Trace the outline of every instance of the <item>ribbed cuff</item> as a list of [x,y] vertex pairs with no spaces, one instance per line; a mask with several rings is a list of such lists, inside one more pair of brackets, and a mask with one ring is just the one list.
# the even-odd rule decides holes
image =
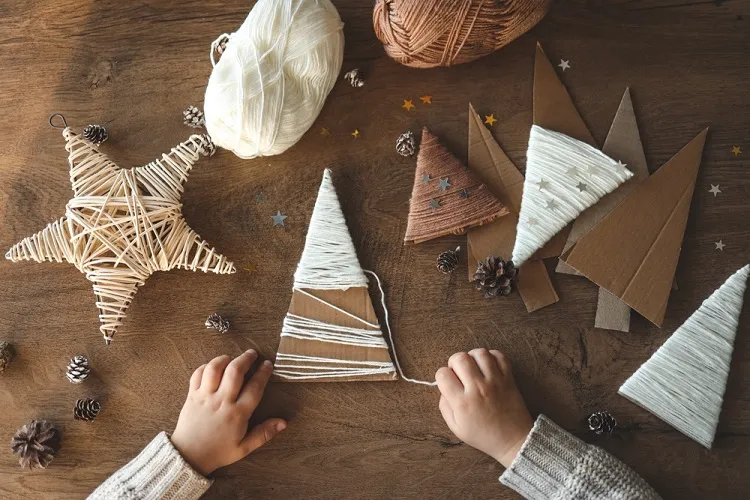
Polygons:
[[501,483],[513,489],[528,499],[536,500],[547,499],[554,496],[558,492],[574,470],[576,466],[576,461],[586,452],[587,445],[558,426],[544,415],[540,415],[513,462],[499,479]]
[[141,452],[138,456],[114,474],[94,492],[88,499],[135,498],[142,500],[173,498],[183,500],[196,500],[210,487],[213,481],[206,478],[192,468],[183,458],[173,445],[166,433],[162,432],[155,437]]

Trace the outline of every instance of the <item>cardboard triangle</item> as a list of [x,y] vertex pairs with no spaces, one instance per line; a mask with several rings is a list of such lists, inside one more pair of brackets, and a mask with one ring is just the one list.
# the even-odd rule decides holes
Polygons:
[[467,228],[484,224],[508,214],[508,210],[472,172],[468,169],[440,143],[438,138],[425,127],[422,134],[407,224],[405,242],[419,243],[431,239],[451,234],[463,234]]
[[563,260],[595,283],[609,291],[658,327],[662,324],[679,256],[697,175],[708,129],[705,129],[655,173],[644,181],[592,230],[579,239],[569,252],[562,256]]
[[397,376],[367,288],[367,280],[360,266],[331,178],[331,171],[326,169],[313,212],[303,254],[297,269],[291,302],[283,326],[273,375],[278,381],[317,382],[396,380]]
[[[603,152],[626,163],[629,170],[634,173],[633,177],[579,216],[574,222],[564,248],[564,252],[568,251],[580,237],[589,231],[608,214],[644,180],[650,176],[629,89],[627,87],[623,96],[602,149]],[[629,332],[631,311],[629,306],[604,289],[599,291],[595,321],[595,327],[599,328]],[[577,271],[560,259],[556,269],[558,273],[580,275]]]
[[746,265],[731,276],[720,288],[715,291],[619,389],[620,394],[653,414],[710,450],[714,439],[720,414],[732,357],[733,349],[748,278],[750,265]]
[[[489,255],[505,257],[511,255],[522,195],[524,176],[515,166],[492,136],[470,103],[469,112],[468,166],[498,199],[510,209],[510,214],[488,224],[470,229],[467,234],[468,278],[472,282],[477,263],[486,259]],[[556,302],[559,298],[552,284],[544,264],[537,262],[529,262],[519,270],[518,290],[529,313]],[[551,244],[560,247],[561,242],[552,242],[538,252],[535,258],[541,256]]]

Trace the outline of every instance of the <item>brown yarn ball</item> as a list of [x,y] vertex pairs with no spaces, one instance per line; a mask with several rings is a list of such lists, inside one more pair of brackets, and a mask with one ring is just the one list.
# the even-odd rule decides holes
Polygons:
[[549,9],[551,0],[408,0],[376,0],[373,15],[373,22],[376,35],[383,44],[388,55],[398,62],[407,66],[421,68],[455,65],[472,61],[488,54],[508,44],[529,30],[541,20]]

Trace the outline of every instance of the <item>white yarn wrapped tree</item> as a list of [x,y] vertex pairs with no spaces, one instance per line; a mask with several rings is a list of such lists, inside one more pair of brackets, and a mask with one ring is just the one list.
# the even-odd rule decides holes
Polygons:
[[[207,86],[204,105],[206,128],[215,144],[232,151],[241,158],[275,155],[281,153],[296,143],[315,121],[338,77],[343,60],[344,39],[342,22],[336,9],[329,0],[258,0],[237,32],[219,38],[229,39],[219,61],[214,67]],[[215,41],[211,56],[213,60]]]
[[649,359],[618,389],[620,394],[652,413],[703,446],[710,449],[714,439],[723,401],[732,355],[735,338],[750,270],[750,265],[746,265],[735,273],[700,306]]
[[633,176],[624,164],[613,159],[586,143],[563,134],[533,124],[528,147],[526,173],[516,238],[512,255],[513,264],[520,266],[585,210]]

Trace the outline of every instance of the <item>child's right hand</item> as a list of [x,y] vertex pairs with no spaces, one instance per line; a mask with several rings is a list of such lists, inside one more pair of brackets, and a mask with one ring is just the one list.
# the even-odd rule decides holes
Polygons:
[[249,350],[233,360],[228,355],[220,356],[201,366],[192,375],[187,399],[181,411],[171,442],[189,464],[198,472],[206,476],[223,466],[231,464],[243,458],[267,442],[286,427],[286,422],[279,418],[271,418],[247,431],[249,420],[259,403],[273,369],[271,361],[264,361],[246,383],[244,378],[259,355],[253,350]]
[[509,362],[499,350],[475,349],[467,353],[459,352],[449,358],[447,367],[440,368],[435,375],[441,395],[439,408],[450,430],[465,443],[490,455],[506,467],[511,464],[532,428],[532,419],[516,386]]

